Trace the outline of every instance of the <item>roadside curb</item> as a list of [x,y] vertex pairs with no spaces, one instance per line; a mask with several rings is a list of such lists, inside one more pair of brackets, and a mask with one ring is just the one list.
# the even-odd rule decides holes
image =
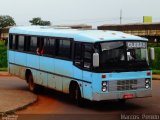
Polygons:
[[33,100],[31,100],[27,103],[23,103],[23,104],[18,106],[14,108],[9,108],[11,109],[5,110],[0,112],[0,116],[2,116],[8,114],[14,114],[16,111],[24,109],[29,106],[35,103],[35,101],[36,103],[38,99],[37,95],[34,94],[34,97],[31,99]]
[[14,109],[3,112],[0,112],[1,116],[3,115],[15,113],[17,111],[24,109],[33,104],[36,102],[37,102],[37,97],[34,101],[30,102],[29,103]]

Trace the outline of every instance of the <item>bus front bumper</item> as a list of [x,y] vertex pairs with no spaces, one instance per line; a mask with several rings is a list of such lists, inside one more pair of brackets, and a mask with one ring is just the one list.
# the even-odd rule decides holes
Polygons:
[[[101,101],[108,100],[123,99],[129,99],[136,98],[151,97],[152,95],[152,91],[150,88],[149,90],[145,90],[131,91],[116,92],[102,93],[93,93],[93,101]],[[130,97],[126,98],[125,96],[128,95],[132,95],[132,97],[128,98]]]

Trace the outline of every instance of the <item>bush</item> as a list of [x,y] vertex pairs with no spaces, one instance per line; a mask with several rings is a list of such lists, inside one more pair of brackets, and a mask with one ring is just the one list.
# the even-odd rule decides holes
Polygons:
[[148,43],[148,47],[160,47],[160,43]]
[[154,70],[153,69],[152,74],[160,74],[160,70]]
[[0,40],[0,68],[6,68],[7,66],[7,47],[5,47],[4,43],[5,45],[4,41]]
[[154,47],[155,49],[155,60],[154,60],[152,65],[152,69],[156,70],[160,70],[160,47]]

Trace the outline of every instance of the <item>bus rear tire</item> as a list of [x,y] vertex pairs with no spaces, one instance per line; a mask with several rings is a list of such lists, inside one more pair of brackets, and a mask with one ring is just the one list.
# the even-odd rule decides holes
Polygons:
[[81,96],[81,92],[78,84],[74,84],[70,87],[72,88],[70,91],[70,96],[73,102],[78,105],[78,106],[83,107],[83,100]]
[[43,87],[34,83],[33,77],[31,73],[28,78],[28,87],[31,92],[36,93],[40,93],[43,89]]

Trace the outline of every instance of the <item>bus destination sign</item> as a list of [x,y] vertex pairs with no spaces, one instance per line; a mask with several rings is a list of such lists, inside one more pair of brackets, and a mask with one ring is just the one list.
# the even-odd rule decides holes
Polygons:
[[147,43],[145,42],[127,42],[127,47],[128,49],[139,48],[145,48],[143,49],[147,48]]

